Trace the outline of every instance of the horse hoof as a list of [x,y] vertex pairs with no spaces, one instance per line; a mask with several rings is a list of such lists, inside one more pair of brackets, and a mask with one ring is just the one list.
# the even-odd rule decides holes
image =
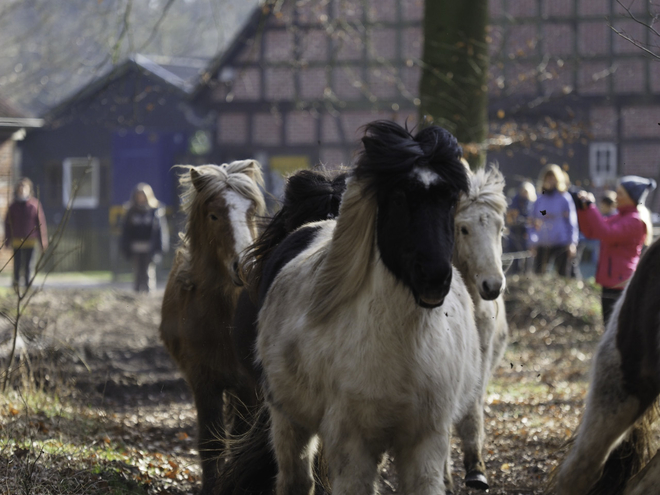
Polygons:
[[476,489],[484,490],[484,491],[489,489],[489,485],[486,478],[485,474],[479,471],[472,471],[466,474],[465,479],[466,486]]

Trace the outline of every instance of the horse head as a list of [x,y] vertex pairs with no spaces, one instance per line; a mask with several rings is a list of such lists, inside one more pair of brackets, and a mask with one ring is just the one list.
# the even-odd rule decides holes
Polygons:
[[181,184],[188,187],[182,196],[185,210],[188,214],[185,238],[190,248],[192,261],[201,260],[210,269],[209,261],[213,260],[223,267],[236,285],[242,285],[238,272],[240,257],[244,250],[251,244],[257,233],[257,219],[265,212],[265,203],[260,187],[263,183],[260,164],[254,160],[243,160],[221,165],[188,166],[190,175],[181,179]]
[[468,285],[475,287],[483,300],[495,300],[505,288],[506,282],[501,262],[502,250],[502,237],[504,229],[504,217],[507,207],[507,202],[503,191],[505,183],[501,173],[495,166],[469,174],[470,184],[469,192],[461,195],[455,218],[456,248],[454,254],[454,261]]
[[413,135],[407,130],[392,122],[378,121],[367,125],[363,140],[364,148],[355,170],[355,176],[365,191],[373,194],[377,203],[376,242],[382,261],[389,271],[411,291],[417,304],[426,308],[433,308],[441,305],[450,289],[452,274],[452,254],[454,247],[454,212],[460,193],[468,190],[467,172],[460,160],[462,151],[453,135],[438,126],[430,126]]

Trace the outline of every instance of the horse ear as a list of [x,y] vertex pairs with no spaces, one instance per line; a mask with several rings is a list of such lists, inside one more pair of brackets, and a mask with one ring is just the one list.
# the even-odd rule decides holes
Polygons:
[[204,188],[208,181],[208,178],[198,172],[194,169],[190,169],[190,175],[192,183],[196,190],[199,192]]
[[261,169],[261,165],[258,161],[254,160],[249,160],[251,161],[250,165],[243,170],[243,173],[248,176],[248,177],[254,181],[256,181],[258,177],[257,177],[259,172]]

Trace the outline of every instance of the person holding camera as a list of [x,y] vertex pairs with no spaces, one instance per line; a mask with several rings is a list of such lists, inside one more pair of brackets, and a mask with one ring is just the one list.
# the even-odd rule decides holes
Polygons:
[[574,197],[578,211],[579,228],[587,238],[599,240],[601,244],[595,282],[602,286],[601,304],[604,322],[607,326],[614,305],[636,268],[644,245],[648,246],[652,243],[653,229],[650,214],[644,205],[646,197],[656,186],[655,180],[634,176],[624,176],[619,181],[616,191],[617,214],[605,218],[596,207],[594,195],[582,190]]

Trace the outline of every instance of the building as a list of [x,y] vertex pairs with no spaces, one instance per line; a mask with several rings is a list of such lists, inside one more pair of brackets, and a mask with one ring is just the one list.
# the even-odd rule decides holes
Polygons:
[[[360,126],[379,117],[417,123],[418,89],[421,73],[423,0],[301,0],[269,3],[255,13],[230,48],[211,64],[208,75],[192,96],[196,107],[215,111],[213,158],[224,161],[254,155],[278,173],[320,162],[329,164],[348,163],[357,145]],[[498,161],[511,184],[524,177],[535,178],[545,162],[562,164],[576,184],[591,187],[609,187],[618,175],[633,174],[655,177],[660,173],[660,64],[614,32],[609,25],[643,42],[650,33],[616,2],[608,0],[490,0],[489,39],[491,62],[489,89],[492,144],[488,159]],[[643,22],[652,20],[651,3],[638,0],[631,3],[631,13]],[[660,195],[655,195],[653,209],[660,209]]]
[[[17,143],[25,138],[26,130],[38,128],[44,123],[41,119],[29,118],[5,102],[0,101],[0,230],[2,234],[0,238],[4,241],[5,237],[4,228],[4,222],[9,204],[13,199],[14,186],[19,177],[19,169],[20,153]],[[11,250],[4,248],[0,250],[0,267],[4,266],[12,254]]]
[[22,173],[31,178],[39,189],[50,232],[54,231],[66,216],[67,208],[71,210],[60,252],[74,251],[56,269],[81,270],[95,270],[121,266],[116,243],[122,207],[129,199],[133,189],[138,182],[147,182],[152,186],[157,197],[173,214],[177,209],[177,182],[172,166],[176,164],[199,161],[197,155],[205,153],[205,134],[197,134],[200,123],[187,103],[187,99],[207,61],[159,59],[137,55],[89,85],[45,115],[45,126],[29,133],[20,144],[22,155]]

